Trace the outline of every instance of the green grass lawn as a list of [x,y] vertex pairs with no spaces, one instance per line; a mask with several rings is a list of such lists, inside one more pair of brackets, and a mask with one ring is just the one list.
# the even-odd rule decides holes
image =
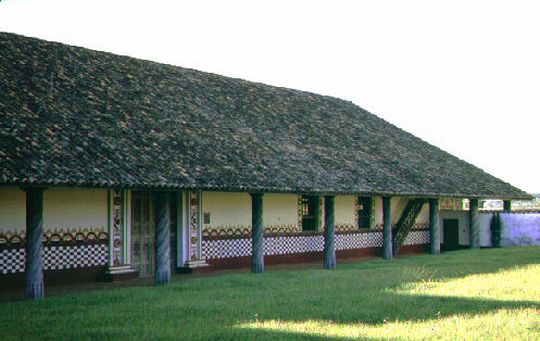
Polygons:
[[228,274],[177,281],[165,287],[130,287],[49,298],[37,302],[25,301],[0,303],[0,340],[17,339],[31,340],[36,339],[187,339],[191,340],[214,339],[279,339],[358,338],[381,339],[393,338],[494,339],[540,339],[540,247],[520,248],[455,251],[437,257],[426,255],[387,261],[378,260],[338,265],[338,269],[333,271],[324,270],[270,271],[262,275],[243,274]]

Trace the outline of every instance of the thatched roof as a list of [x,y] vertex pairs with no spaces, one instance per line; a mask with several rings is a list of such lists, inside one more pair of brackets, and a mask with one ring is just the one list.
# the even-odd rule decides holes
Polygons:
[[318,193],[334,193],[509,198],[526,198],[526,193],[439,149],[394,126],[350,102],[306,92],[270,86],[174,66],[147,61],[0,32],[0,185],[28,185],[100,187],[152,188]]

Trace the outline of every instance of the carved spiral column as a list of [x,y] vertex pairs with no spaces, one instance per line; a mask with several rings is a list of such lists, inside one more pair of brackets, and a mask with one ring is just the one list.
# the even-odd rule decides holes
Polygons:
[[171,275],[170,260],[170,213],[169,196],[167,192],[157,192],[156,197],[156,264],[155,281],[157,285],[162,285],[168,283],[170,280]]
[[469,218],[470,240],[470,248],[477,249],[475,248],[480,248],[480,235],[478,217],[478,199],[470,199],[469,214]]
[[335,239],[334,209],[334,196],[325,196],[324,205],[325,220],[324,241],[324,269],[336,269]]
[[251,193],[252,201],[252,273],[264,273],[264,249],[263,226],[263,193]]
[[429,216],[430,238],[430,253],[434,255],[440,254],[440,237],[439,214],[439,199],[429,199]]
[[391,212],[391,197],[382,197],[383,205],[383,245],[382,249],[383,253],[382,258],[388,260],[393,258],[392,251],[392,235]]
[[43,188],[25,188],[26,196],[26,258],[25,279],[26,285],[25,294],[26,298],[33,299],[40,299],[44,297],[43,262]]

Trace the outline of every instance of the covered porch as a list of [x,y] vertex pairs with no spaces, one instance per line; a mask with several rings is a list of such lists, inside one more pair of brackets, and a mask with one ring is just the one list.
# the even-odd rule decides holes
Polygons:
[[[174,272],[191,272],[202,268],[209,270],[249,267],[255,273],[263,273],[265,265],[319,261],[327,269],[335,268],[336,260],[372,256],[390,259],[401,253],[430,251],[433,255],[440,252],[441,231],[440,199],[402,197],[277,193],[212,192],[195,190],[185,191],[160,191],[117,189],[82,189],[29,187],[21,189],[11,188],[5,194],[18,193],[18,205],[25,208],[3,213],[3,218],[23,213],[25,230],[18,238],[14,233],[8,240],[3,230],[3,257],[13,259],[10,264],[3,262],[3,275],[24,272],[26,296],[30,298],[44,297],[44,270],[50,278],[56,272],[89,275],[88,280],[106,279],[112,281],[136,277],[153,277],[156,284],[167,284]],[[65,226],[80,226],[92,216],[98,221],[87,221],[86,232],[71,229],[71,233],[51,232],[50,226],[61,222]],[[474,243],[475,208],[473,198],[470,213],[471,239]],[[443,215],[451,212],[447,203],[451,198],[443,201]],[[91,193],[93,205],[88,202],[88,193]],[[63,222],[58,221],[58,216],[66,216]]]

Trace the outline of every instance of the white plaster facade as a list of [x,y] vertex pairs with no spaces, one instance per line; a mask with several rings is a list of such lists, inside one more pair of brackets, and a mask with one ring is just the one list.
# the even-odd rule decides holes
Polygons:
[[25,227],[26,215],[25,192],[16,187],[0,187],[0,232],[15,231],[24,231]]
[[[391,197],[392,226],[395,226],[398,222],[405,207],[406,207],[407,203],[410,198]],[[383,224],[383,220],[382,197],[373,197],[373,208],[374,226],[379,226],[380,228]],[[422,208],[414,223],[417,225],[424,225],[427,227],[429,220],[429,204],[427,203],[422,206]]]
[[440,230],[440,242],[444,244],[444,233],[443,228],[444,230],[443,219],[457,219],[459,222],[459,245],[469,245],[469,211],[452,211],[440,210],[440,218],[439,222]]
[[335,210],[334,214],[335,226],[347,226],[356,227],[357,223],[357,198],[354,196],[336,196],[334,200]]
[[[51,188],[43,192],[43,230],[56,229],[89,228],[105,228],[108,226],[107,189]],[[17,187],[0,187],[0,231],[24,231],[25,227],[26,205],[25,192]]]

